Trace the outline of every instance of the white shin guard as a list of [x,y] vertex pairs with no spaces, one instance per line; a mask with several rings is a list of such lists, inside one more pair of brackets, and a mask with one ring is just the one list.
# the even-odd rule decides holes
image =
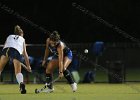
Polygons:
[[16,78],[18,83],[21,84],[19,83],[23,82],[23,74],[22,73],[18,73],[17,75],[16,73]]

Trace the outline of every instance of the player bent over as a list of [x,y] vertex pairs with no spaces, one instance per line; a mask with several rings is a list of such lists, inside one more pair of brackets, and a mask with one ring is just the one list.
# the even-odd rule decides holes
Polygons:
[[[42,66],[44,66],[49,55],[51,53],[53,54],[52,58],[48,63],[46,69],[46,81],[48,84],[52,81],[52,77],[53,71],[55,67],[59,67],[59,78],[62,78],[63,76],[64,74],[64,76],[67,80],[70,85],[71,85],[73,93],[74,92],[77,90],[77,85],[74,81],[71,75],[71,74],[68,69],[67,69],[72,60],[72,51],[67,47],[65,43],[60,40],[60,36],[57,31],[55,31],[50,34],[49,38],[47,38],[46,43],[46,48],[44,56],[44,59],[42,63]],[[54,91],[53,84],[51,83],[48,87],[47,91],[45,92],[49,93]]]
[[28,56],[26,49],[25,39],[23,37],[24,34],[22,28],[21,30],[20,26],[16,25],[18,26],[15,26],[14,33],[16,34],[10,35],[8,36],[5,43],[3,48],[2,53],[0,60],[0,75],[1,73],[3,70],[3,69],[8,61],[10,60],[8,59],[11,59],[14,65],[15,73],[16,78],[18,83],[19,83],[20,89],[21,94],[26,94],[25,84],[23,82],[23,74],[21,72],[21,59],[22,55],[21,57],[22,53],[25,59],[25,62],[27,66],[27,69],[30,73],[31,71],[31,69],[29,61]]

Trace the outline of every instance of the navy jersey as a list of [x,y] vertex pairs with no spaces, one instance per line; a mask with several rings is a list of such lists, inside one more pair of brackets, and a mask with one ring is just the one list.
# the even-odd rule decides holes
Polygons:
[[49,47],[50,52],[54,54],[54,55],[58,55],[57,47],[60,45],[60,41],[55,47],[52,47],[49,43],[48,49]]
[[61,41],[59,41],[59,43],[54,47],[52,47],[49,43],[48,47],[50,51],[53,55],[58,56],[58,53],[57,48],[60,44],[62,42],[64,45],[63,53],[64,51],[64,56],[68,56],[71,60],[72,58],[72,53],[70,49],[70,48],[67,47],[65,43]]

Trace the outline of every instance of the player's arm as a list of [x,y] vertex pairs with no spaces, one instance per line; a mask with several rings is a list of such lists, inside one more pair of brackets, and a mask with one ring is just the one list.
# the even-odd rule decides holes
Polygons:
[[47,59],[49,55],[49,51],[50,52],[48,47],[49,43],[49,37],[46,41],[46,47],[43,60],[42,65],[43,66],[44,66]]
[[27,69],[30,73],[31,71],[31,69],[29,59],[26,49],[26,45],[24,41],[23,48],[23,54],[27,68],[29,69]]
[[64,68],[63,64],[64,66],[63,61],[63,45],[61,43],[60,45],[57,49],[58,53],[59,57],[58,55],[59,59],[58,57],[59,61],[59,77],[62,78],[63,76],[63,72]]

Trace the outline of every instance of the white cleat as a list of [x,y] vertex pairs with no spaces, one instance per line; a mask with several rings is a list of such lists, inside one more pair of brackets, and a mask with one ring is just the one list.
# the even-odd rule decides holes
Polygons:
[[72,91],[75,92],[76,92],[77,88],[77,83],[72,83],[74,84],[71,84]]
[[47,89],[42,91],[42,92],[51,93],[54,91],[54,86],[51,90],[49,87],[49,84],[48,83],[44,84],[48,87]]
[[43,91],[43,92],[48,93],[52,93],[54,90],[54,88],[50,89],[48,87],[48,89]]

